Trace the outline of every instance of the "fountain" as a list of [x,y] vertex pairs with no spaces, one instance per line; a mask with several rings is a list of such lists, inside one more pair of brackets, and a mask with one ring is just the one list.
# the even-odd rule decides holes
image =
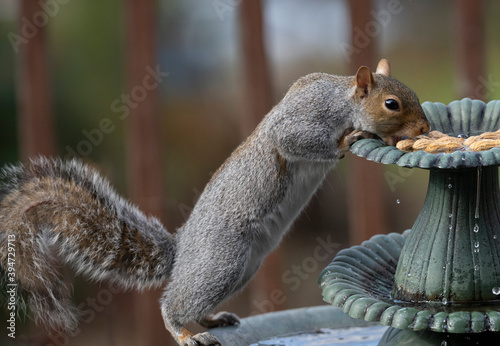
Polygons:
[[[323,291],[324,300],[340,308],[351,317],[377,322],[394,328],[387,331],[381,344],[400,344],[403,336],[414,340],[468,340],[481,338],[489,341],[500,340],[500,296],[500,196],[498,170],[500,163],[500,147],[483,152],[461,151],[450,153],[433,154],[422,151],[406,153],[373,140],[361,140],[353,145],[351,151],[357,155],[383,164],[395,164],[406,167],[428,169],[430,173],[428,190],[424,205],[412,229],[400,234],[377,235],[360,245],[341,251],[321,275],[319,281]],[[464,99],[447,105],[439,103],[424,103],[423,107],[433,129],[452,135],[474,135],[500,128],[500,101],[493,101],[486,104],[477,100]]]
[[[323,271],[319,279],[325,301],[335,306],[317,307],[272,313],[243,319],[241,326],[212,330],[222,341],[234,345],[290,345],[326,344],[375,345],[444,345],[491,344],[500,342],[500,196],[498,170],[500,163],[500,147],[481,152],[463,151],[435,154],[419,151],[407,153],[374,139],[364,139],[355,143],[351,149],[354,154],[376,162],[429,170],[429,185],[424,205],[412,229],[399,234],[377,235],[357,246],[342,250]],[[500,129],[500,100],[486,103],[476,100],[465,99],[448,104],[426,102],[422,106],[433,129],[455,136],[469,136]],[[288,338],[275,335],[294,334]]]

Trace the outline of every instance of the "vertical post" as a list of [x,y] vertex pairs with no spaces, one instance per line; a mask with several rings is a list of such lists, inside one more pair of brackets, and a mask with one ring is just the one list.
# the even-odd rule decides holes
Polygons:
[[242,0],[240,7],[241,38],[242,46],[244,68],[245,86],[244,108],[245,112],[242,124],[242,130],[245,136],[249,134],[269,111],[272,107],[272,90],[268,64],[264,40],[264,32],[261,0]]
[[[245,136],[249,134],[272,108],[272,90],[267,58],[265,48],[262,0],[242,0],[240,7],[240,20],[245,82],[244,93],[244,107],[245,111],[242,121],[242,131]],[[270,305],[265,303],[269,301],[269,296],[273,291],[282,287],[281,277],[282,269],[281,261],[282,253],[278,248],[266,258],[263,265],[250,285],[252,302],[250,307],[251,311],[264,312],[278,310],[284,307],[277,304]]]
[[[160,83],[159,76],[155,80],[155,73],[157,65],[155,55],[156,31],[156,8],[157,2],[153,0],[125,0],[126,11],[127,57],[126,64],[127,90],[131,107],[127,123],[127,135],[128,187],[129,195],[144,213],[162,218],[164,210],[163,205],[163,194],[164,190],[161,159],[160,122],[157,101],[157,89]],[[160,339],[163,344],[167,335],[159,314],[158,303],[160,292],[148,290],[134,295],[135,318],[137,329],[137,344],[146,345],[157,345]]]
[[[348,183],[349,191],[348,195],[349,217],[349,235],[350,243],[354,245],[358,244],[376,234],[383,233],[387,233],[387,224],[385,204],[385,192],[383,184],[383,169],[382,165],[370,162],[365,159],[357,157],[351,155],[349,159],[349,168]],[[363,42],[362,46],[355,46],[360,43],[354,40],[356,31],[360,30],[364,32],[367,23],[373,19],[370,13],[372,9],[372,0],[349,0],[351,19],[352,45],[361,50],[359,53],[354,52],[351,56],[350,67],[351,74],[355,74],[358,68],[362,65],[366,65],[373,69],[376,63],[375,54],[375,41],[376,37],[370,37],[370,42]]]
[[163,180],[161,160],[160,121],[157,101],[158,97],[157,89],[160,82],[156,80],[154,75],[157,66],[155,54],[156,32],[156,1],[152,0],[137,1],[126,0],[127,10],[127,83],[131,106],[127,126],[127,144],[129,180],[129,194],[134,201],[139,204],[142,210],[160,217],[163,212],[162,203],[163,197]]
[[[19,110],[18,117],[18,138],[20,160],[25,162],[30,158],[40,155],[47,156],[55,156],[56,149],[54,133],[54,127],[51,90],[50,85],[45,30],[47,23],[43,25],[31,26],[29,36],[23,38],[27,39],[18,45],[19,65],[19,72],[17,88],[17,102]],[[20,3],[20,18],[27,18],[31,23],[36,13],[41,11],[41,1],[23,0]],[[51,340],[45,333],[41,333],[34,342],[45,344]],[[36,17],[40,20],[47,20],[41,17]]]
[[[49,156],[55,154],[55,145],[50,87],[45,39],[45,31],[46,25],[33,26],[33,33],[26,41],[19,45],[20,63],[20,72],[18,90],[19,120],[18,125],[20,152],[21,159],[25,161],[30,157],[41,155]],[[30,22],[35,18],[35,14],[42,11],[41,1],[23,0],[20,7],[20,18],[27,18]]]
[[484,13],[484,0],[473,1],[458,0],[453,3],[455,6],[455,35],[457,63],[457,72],[459,80],[459,94],[460,98],[467,97],[477,99],[488,100],[491,96],[492,90],[488,80],[485,76],[485,65]]

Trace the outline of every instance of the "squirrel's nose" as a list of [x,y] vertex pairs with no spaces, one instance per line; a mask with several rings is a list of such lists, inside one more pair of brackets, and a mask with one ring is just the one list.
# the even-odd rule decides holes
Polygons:
[[428,122],[427,122],[423,124],[421,128],[421,134],[424,134],[430,131],[430,126]]

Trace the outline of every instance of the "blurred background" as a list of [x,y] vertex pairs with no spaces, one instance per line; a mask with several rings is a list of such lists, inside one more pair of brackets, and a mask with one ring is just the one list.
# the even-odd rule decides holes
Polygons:
[[[140,0],[0,0],[0,165],[24,160],[37,155],[78,157],[97,166],[121,194],[133,200],[144,212],[158,216],[172,233],[183,224],[211,175],[300,76],[313,72],[352,75],[362,63],[374,69],[380,57],[391,61],[393,76],[415,90],[421,100],[446,103],[465,97],[487,100],[500,98],[500,46],[498,42],[500,3],[496,1],[368,0],[208,0]],[[323,304],[316,279],[338,250],[359,243],[378,233],[400,232],[412,227],[425,197],[428,172],[371,163],[350,154],[334,169],[275,253],[269,257],[247,288],[220,307],[243,317],[271,311]],[[111,287],[106,283],[93,284],[69,273],[67,283],[73,287],[75,304],[84,311],[80,329],[70,334],[49,335],[21,314],[16,325],[16,341],[0,333],[0,345],[159,345],[175,344],[164,329],[158,305],[161,289],[138,294]]]

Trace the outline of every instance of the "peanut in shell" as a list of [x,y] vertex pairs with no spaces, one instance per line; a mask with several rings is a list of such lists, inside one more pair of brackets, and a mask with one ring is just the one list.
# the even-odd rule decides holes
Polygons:
[[489,150],[495,147],[500,147],[500,140],[484,139],[485,140],[480,140],[476,141],[469,146],[470,150],[475,151],[482,151]]
[[417,140],[413,138],[407,138],[409,139],[402,140],[397,143],[396,146],[399,150],[406,151],[412,151],[414,144]]
[[413,145],[413,150],[417,151],[418,150],[425,150],[428,145],[433,142],[433,140],[428,138],[421,138],[423,139],[418,139]]
[[425,150],[426,152],[431,153],[450,153],[459,150],[464,149],[464,147],[462,143],[457,141],[451,140],[446,140],[448,141],[443,141],[439,143],[438,141],[433,142],[428,145]]

